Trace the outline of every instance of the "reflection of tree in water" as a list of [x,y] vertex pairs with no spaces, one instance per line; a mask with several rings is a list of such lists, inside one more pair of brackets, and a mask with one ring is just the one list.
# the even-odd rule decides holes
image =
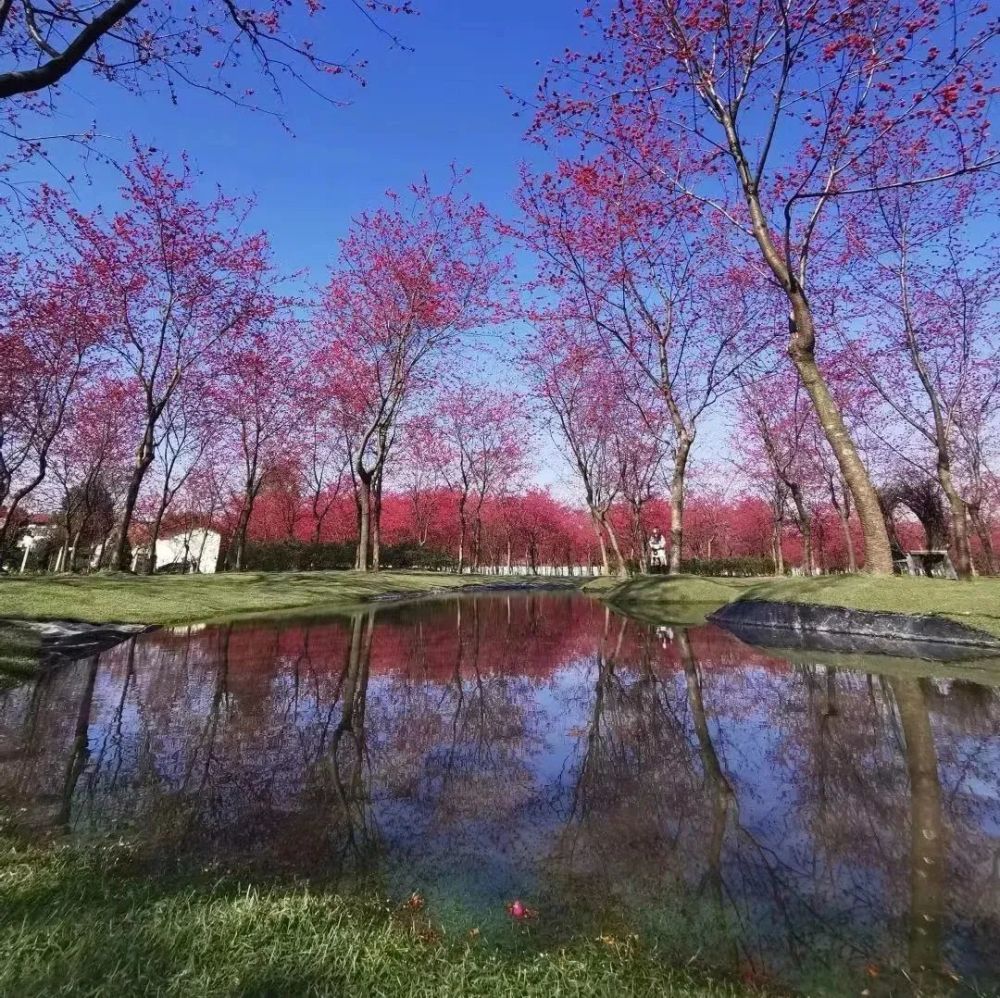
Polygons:
[[378,812],[397,867],[408,867],[422,879],[466,880],[466,889],[480,892],[494,886],[499,869],[533,861],[536,781],[532,760],[541,747],[540,716],[535,699],[540,683],[531,676],[546,667],[523,656],[529,647],[525,632],[531,628],[532,606],[520,607],[522,613],[512,617],[509,601],[453,601],[449,629],[419,630],[400,658],[408,664],[384,684],[372,751],[375,784],[386,792]]
[[[951,963],[975,965],[969,954],[989,951],[989,939],[997,927],[998,895],[987,886],[996,851],[997,774],[996,720],[986,720],[998,703],[993,691],[908,677],[905,672],[888,678],[838,671],[829,667],[803,668],[790,678],[790,696],[781,740],[771,757],[795,802],[807,836],[797,850],[800,873],[831,950],[829,960],[845,959],[856,965],[862,957],[883,967],[883,976],[898,972],[914,980],[942,980],[942,973]],[[966,700],[975,702],[980,718],[963,710]],[[949,704],[932,719],[931,706]],[[977,729],[971,739],[962,730],[970,725]]]
[[25,805],[24,826],[135,833],[154,855],[326,875],[364,868],[399,890],[406,876],[482,907],[522,892],[542,905],[545,923],[566,932],[638,928],[731,968],[795,973],[876,963],[931,980],[952,966],[996,971],[991,939],[998,933],[997,852],[1000,702],[992,691],[970,684],[789,664],[756,652],[712,628],[659,633],[579,599],[483,597],[272,627],[251,624],[151,634],[0,697],[0,798]]
[[[726,929],[730,917],[724,899],[723,847],[728,828],[736,812],[735,794],[716,750],[704,701],[701,673],[685,631],[672,635],[678,669],[663,670],[655,635],[649,629],[610,615],[595,658],[588,724],[581,730],[569,774],[572,789],[564,826],[551,860],[556,891],[588,909],[595,924],[612,927],[620,912],[625,921],[637,911],[658,932],[684,933],[692,950],[708,939],[698,937],[703,928],[712,938],[714,960],[730,964],[738,959],[734,938]],[[672,908],[672,920],[662,921]]]

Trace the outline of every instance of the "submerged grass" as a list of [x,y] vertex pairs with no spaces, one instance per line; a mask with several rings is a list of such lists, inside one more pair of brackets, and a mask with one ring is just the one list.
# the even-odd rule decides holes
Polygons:
[[690,576],[646,576],[625,580],[600,579],[583,588],[626,610],[644,610],[648,613],[673,612],[679,606],[699,606],[706,610],[740,599],[751,599],[845,607],[857,610],[943,616],[1000,638],[1000,578],[980,578],[963,582],[903,576],[890,578],[860,575],[832,575],[806,578],[729,578]]
[[41,638],[39,633],[29,628],[0,623],[0,690],[18,683],[34,674],[40,650]]
[[759,991],[666,965],[656,950],[607,940],[584,940],[545,951],[528,940],[502,949],[467,935],[451,939],[434,930],[426,919],[414,924],[390,904],[373,899],[345,896],[302,885],[243,886],[232,880],[201,882],[188,878],[147,879],[120,868],[114,849],[23,847],[0,838],[0,994],[39,995],[157,994],[162,995],[306,995],[494,998],[546,996],[657,996],[661,998],[744,998]]
[[362,602],[389,595],[415,595],[514,580],[525,585],[542,584],[553,580],[530,577],[522,579],[418,571],[369,573],[332,571],[324,572],[261,573],[173,576],[136,576],[129,574],[98,574],[89,576],[49,575],[0,579],[0,618],[40,620],[68,620],[103,623],[181,624],[237,614],[300,608],[323,604],[333,608]]

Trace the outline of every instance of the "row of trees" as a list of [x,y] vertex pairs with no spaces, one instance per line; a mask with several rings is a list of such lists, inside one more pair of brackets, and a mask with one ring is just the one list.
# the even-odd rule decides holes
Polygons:
[[[247,229],[250,205],[219,193],[199,197],[196,175],[185,161],[178,168],[138,147],[124,171],[123,210],[83,213],[62,192],[45,189],[33,208],[32,230],[45,251],[5,257],[0,398],[0,545],[9,551],[30,508],[62,508],[66,548],[75,554],[101,543],[103,563],[124,569],[131,564],[131,543],[154,547],[165,525],[192,520],[223,525],[229,535],[228,565],[243,567],[260,496],[285,495],[287,536],[320,540],[357,538],[356,567],[379,569],[387,491],[413,508],[408,540],[424,548],[433,505],[448,509],[455,529],[437,531],[458,566],[537,563],[539,545],[509,530],[499,557],[496,530],[483,542],[487,512],[512,524],[537,506],[525,489],[538,464],[538,414],[565,455],[586,506],[586,541],[580,540],[578,516],[543,515],[561,540],[546,551],[559,564],[595,561],[606,572],[644,565],[651,525],[670,523],[672,572],[701,546],[685,541],[691,457],[704,426],[717,437],[723,414],[735,427],[714,478],[735,478],[770,508],[770,542],[742,553],[769,557],[783,571],[789,525],[800,535],[802,567],[853,569],[871,561],[857,500],[800,375],[780,357],[781,318],[771,294],[750,269],[729,263],[723,231],[661,232],[677,222],[651,198],[636,201],[638,184],[622,185],[593,167],[562,167],[558,177],[524,178],[521,223],[500,225],[462,192],[460,177],[441,194],[425,183],[358,218],[343,241],[326,287],[312,302],[289,294],[263,234]],[[891,491],[901,481],[931,482],[949,508],[945,528],[926,543],[946,543],[949,536],[960,572],[996,570],[993,538],[1000,495],[991,461],[997,456],[996,261],[983,244],[969,242],[976,190],[959,203],[942,196],[933,218],[899,242],[897,255],[862,241],[840,268],[846,285],[829,311],[838,347],[823,362],[854,437],[862,441],[867,470]],[[477,367],[469,360],[489,353],[480,334],[513,317],[528,317],[534,333],[517,341],[528,395],[489,382],[493,358]],[[522,240],[542,262],[530,296],[514,294],[504,236]],[[838,556],[818,557],[814,524],[834,512],[843,539]],[[898,488],[880,501],[883,531],[895,505],[908,501]],[[919,238],[918,261],[899,247]]]
[[[513,394],[469,382],[442,387],[465,335],[502,318],[507,266],[486,211],[459,191],[459,177],[440,195],[424,183],[356,221],[344,240],[327,286],[314,303],[289,296],[272,261],[266,234],[247,232],[248,206],[222,194],[200,199],[190,166],[174,171],[154,152],[139,148],[124,173],[123,210],[114,215],[79,212],[60,192],[44,190],[33,219],[45,252],[7,260],[3,320],[5,385],[0,400],[0,548],[9,545],[26,509],[57,490],[73,530],[107,531],[106,564],[126,570],[137,531],[152,549],[167,517],[183,508],[209,521],[233,512],[230,565],[241,568],[255,504],[263,490],[292,486],[308,495],[316,538],[336,500],[345,490],[353,497],[358,535],[357,567],[379,568],[381,511],[387,464],[405,440],[414,474],[460,493],[460,565],[468,544],[477,560],[485,500],[514,487],[523,468],[530,433]],[[114,527],[108,531],[109,496]]]
[[[737,425],[731,444],[735,462],[774,505],[775,531],[788,515],[802,534],[807,569],[813,565],[810,519],[819,500],[837,510],[849,539],[851,516],[861,525],[862,542],[848,559],[874,573],[892,572],[895,552],[883,489],[897,479],[930,479],[947,505],[952,555],[961,576],[973,570],[973,534],[983,570],[995,570],[988,507],[996,508],[997,391],[1000,386],[996,174],[1000,159],[986,129],[997,28],[985,5],[786,0],[735,5],[726,0],[629,0],[586,7],[583,45],[554,64],[540,87],[530,135],[556,157],[552,169],[523,173],[513,234],[539,260],[533,316],[538,333],[527,366],[577,472],[596,528],[619,554],[605,512],[616,497],[631,505],[656,493],[646,485],[662,462],[668,469],[674,571],[681,563],[687,473],[693,449],[719,400]],[[624,468],[624,451],[642,467]]]
[[[925,525],[927,546],[949,542],[959,573],[996,570],[998,361],[995,150],[986,131],[995,26],[985,6],[767,1],[734,9],[726,0],[630,0],[586,8],[584,45],[555,64],[542,83],[529,136],[546,147],[552,166],[522,172],[514,217],[499,221],[463,193],[459,175],[441,192],[424,182],[356,220],[338,249],[326,287],[308,300],[293,294],[272,261],[266,234],[250,231],[250,204],[221,193],[206,198],[188,162],[174,165],[136,142],[117,213],[83,212],[63,190],[43,189],[17,217],[30,248],[0,257],[0,551],[9,550],[29,509],[62,507],[67,551],[100,537],[105,564],[128,568],[131,541],[154,542],[171,517],[226,524],[231,567],[242,568],[262,494],[298,495],[297,527],[319,540],[346,496],[361,570],[381,567],[383,510],[391,494],[411,496],[414,540],[421,545],[431,498],[445,494],[454,509],[456,563],[483,564],[487,513],[517,496],[528,506],[536,411],[563,453],[586,509],[589,548],[605,572],[643,563],[650,522],[669,522],[672,572],[686,555],[691,468],[714,449],[716,485],[761,500],[770,511],[769,554],[781,570],[789,525],[799,537],[803,569],[824,568],[817,532],[832,513],[841,531],[844,567],[892,571],[894,508],[907,503]],[[44,112],[37,96],[79,65],[136,90],[154,77],[232,94],[239,51],[253,53],[265,75],[344,69],[296,39],[281,6],[237,10],[227,3],[160,19],[138,0],[90,5],[0,5],[0,45],[15,68],[0,74],[8,131],[26,158],[40,151],[19,132],[24,116]],[[472,367],[469,342],[515,318],[532,330],[514,346],[528,395],[495,385],[498,361]],[[535,262],[531,277],[513,286],[512,248]],[[199,70],[209,49],[220,55],[207,76]]]

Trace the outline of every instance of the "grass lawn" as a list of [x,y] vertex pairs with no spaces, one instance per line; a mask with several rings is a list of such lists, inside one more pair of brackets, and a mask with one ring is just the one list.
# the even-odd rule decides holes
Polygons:
[[704,973],[671,968],[656,949],[608,937],[545,945],[533,932],[510,923],[507,943],[487,942],[474,933],[450,939],[435,926],[432,911],[413,912],[377,899],[346,896],[303,885],[241,886],[237,881],[173,877],[151,879],[130,871],[119,846],[90,850],[25,847],[0,838],[0,994],[21,996],[139,994],[179,996],[235,995],[442,998],[539,998],[551,996],[656,996],[660,998],[746,998],[761,992],[740,985],[714,981]]
[[868,611],[888,611],[913,614],[937,614],[1000,637],[1000,578],[983,578],[962,582],[901,576],[888,578],[859,575],[833,575],[810,578],[730,578],[687,576],[645,576],[627,580],[598,579],[583,588],[625,610],[634,610],[705,611],[740,598],[837,606]]
[[355,604],[385,595],[415,595],[494,582],[544,584],[552,579],[459,575],[445,573],[388,571],[376,574],[333,572],[251,573],[184,576],[136,576],[128,574],[98,574],[90,576],[50,575],[0,578],[0,618],[32,620],[66,620],[105,623],[178,624],[238,614],[300,608],[321,604],[333,607]]

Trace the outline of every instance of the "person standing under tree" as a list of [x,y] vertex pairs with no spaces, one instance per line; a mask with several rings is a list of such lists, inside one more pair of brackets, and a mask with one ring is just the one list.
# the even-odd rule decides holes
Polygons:
[[666,540],[659,528],[654,528],[648,541],[649,551],[649,561],[651,569],[660,568],[665,568],[667,565],[667,549]]

